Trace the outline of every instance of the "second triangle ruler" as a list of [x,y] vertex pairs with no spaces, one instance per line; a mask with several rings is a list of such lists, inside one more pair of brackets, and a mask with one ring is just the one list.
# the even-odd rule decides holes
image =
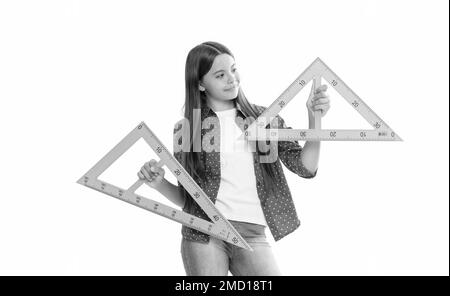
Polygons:
[[[306,141],[403,141],[375,112],[340,79],[323,61],[317,58],[261,115],[253,122],[243,134],[242,137],[252,140],[272,140],[291,141],[295,140]],[[320,86],[320,81],[322,77],[363,117],[368,122],[375,128],[371,130],[331,129],[323,130],[319,128],[313,129],[267,129],[265,128],[274,118],[295,96],[299,92],[314,78],[316,82],[316,87]]]

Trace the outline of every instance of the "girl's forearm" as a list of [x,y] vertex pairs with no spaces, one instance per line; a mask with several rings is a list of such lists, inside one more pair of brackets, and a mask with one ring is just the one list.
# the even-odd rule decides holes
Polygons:
[[161,183],[158,187],[154,188],[158,191],[168,199],[175,204],[180,207],[183,208],[185,203],[185,197],[180,194],[178,186],[175,185],[171,183],[165,179],[163,179]]
[[[301,155],[301,160],[304,166],[312,173],[313,173],[317,170],[318,166],[320,150],[320,141],[308,141],[304,144],[303,149]],[[309,129],[315,129],[314,115],[310,112],[308,112],[309,116]]]

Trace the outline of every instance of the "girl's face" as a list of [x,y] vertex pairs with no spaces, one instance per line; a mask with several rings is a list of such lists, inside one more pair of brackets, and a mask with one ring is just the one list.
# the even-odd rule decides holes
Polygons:
[[238,94],[240,80],[233,57],[227,54],[222,54],[215,57],[213,64],[208,73],[204,75],[200,82],[199,87],[200,91],[205,91],[207,98],[214,101],[230,101],[236,98]]

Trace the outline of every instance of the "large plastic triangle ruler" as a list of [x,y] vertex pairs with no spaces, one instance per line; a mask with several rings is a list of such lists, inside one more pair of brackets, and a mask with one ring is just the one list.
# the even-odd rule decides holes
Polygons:
[[[214,204],[184,168],[174,157],[144,122],[142,122],[134,129],[108,153],[93,167],[77,181],[78,183],[154,213],[172,220],[235,245],[252,251],[251,247],[241,236],[232,225],[219,211]],[[208,221],[137,194],[134,192],[145,182],[139,179],[128,188],[122,188],[98,179],[101,174],[106,170],[123,154],[141,138],[153,149],[160,159],[158,166],[167,166],[170,171],[184,187],[194,200],[203,210],[212,221]]]
[[[317,58],[260,116],[251,124],[241,137],[250,140],[280,140],[289,141],[293,140],[308,141],[402,141],[402,139],[373,111],[364,102],[361,98],[357,95],[319,58]],[[316,124],[315,129],[267,129],[265,128],[275,117],[295,96],[310,81],[314,79],[316,89],[320,84],[322,77],[367,121],[375,128],[371,130],[325,129],[320,129],[320,118],[315,111],[315,120]]]

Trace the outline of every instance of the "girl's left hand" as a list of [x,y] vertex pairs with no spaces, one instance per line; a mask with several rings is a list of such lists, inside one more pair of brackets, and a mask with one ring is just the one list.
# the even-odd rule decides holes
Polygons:
[[316,111],[321,111],[321,117],[325,116],[325,115],[328,111],[330,108],[330,102],[328,94],[326,93],[327,87],[327,85],[322,85],[316,89],[315,86],[314,80],[313,79],[312,88],[309,97],[306,104],[307,107],[309,112],[314,115],[315,110]]

